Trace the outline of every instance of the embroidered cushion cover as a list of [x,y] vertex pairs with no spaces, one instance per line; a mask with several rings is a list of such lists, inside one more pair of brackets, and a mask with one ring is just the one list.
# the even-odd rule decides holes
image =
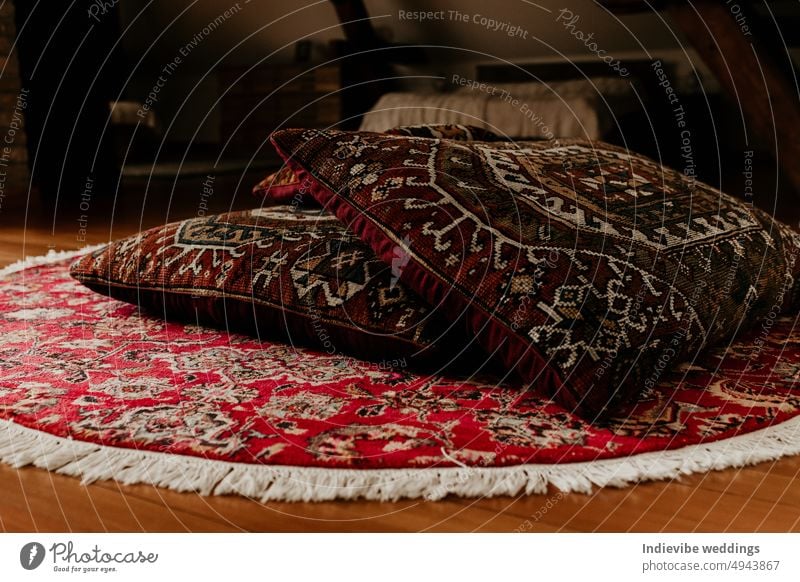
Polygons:
[[[375,257],[374,253],[333,216],[316,210],[275,207],[182,221],[154,228],[108,245],[74,262],[70,274],[89,288],[118,299],[139,305],[144,309],[171,317],[288,339],[293,343],[315,346],[331,353],[342,352],[377,360],[408,358],[447,364],[446,350],[434,349],[433,343],[448,327],[430,313],[426,305],[397,281],[392,269]],[[437,345],[455,347],[453,340],[444,340]]]
[[[291,203],[293,199],[298,192],[301,184],[293,170],[288,166],[284,165],[281,169],[268,175],[252,188],[253,195],[263,199],[264,205],[281,205]],[[298,203],[301,201],[308,202],[308,197],[299,196]]]
[[597,415],[655,384],[663,371],[694,355],[705,344],[727,338],[747,322],[754,322],[791,302],[800,236],[734,199],[651,160],[610,145],[579,140],[514,143],[464,142],[318,130],[284,130],[273,135],[273,143],[302,179],[311,178],[313,196],[346,223],[387,262],[401,249],[409,257],[400,279],[451,318],[465,312],[471,328],[487,350],[496,353],[527,382],[587,416]]
[[390,135],[438,139],[447,139],[463,141],[501,141],[506,139],[487,129],[469,125],[455,124],[421,124],[419,125],[403,126],[391,129],[383,133]]
[[[270,174],[252,188],[253,195],[261,199],[264,206],[290,204],[307,206],[316,204],[312,196],[305,191],[301,189],[301,182],[291,168],[285,164],[281,169]],[[421,125],[399,127],[384,132],[388,135],[396,135],[413,136],[427,138],[443,138],[467,141],[496,141],[504,139],[486,129],[471,126],[454,124],[440,124],[432,125],[425,124]]]

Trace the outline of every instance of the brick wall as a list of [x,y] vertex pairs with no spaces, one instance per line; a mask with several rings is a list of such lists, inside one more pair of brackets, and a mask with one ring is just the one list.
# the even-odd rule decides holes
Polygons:
[[0,214],[5,209],[21,206],[27,196],[28,186],[28,174],[26,140],[24,125],[24,116],[28,101],[26,91],[21,90],[19,68],[17,57],[11,51],[16,31],[13,5],[8,0],[0,5]]

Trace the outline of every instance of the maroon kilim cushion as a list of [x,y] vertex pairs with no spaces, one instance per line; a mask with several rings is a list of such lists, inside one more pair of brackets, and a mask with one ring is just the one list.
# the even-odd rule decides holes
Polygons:
[[692,356],[704,345],[727,338],[746,323],[753,324],[784,306],[792,294],[800,236],[734,199],[655,162],[613,146],[581,140],[561,140],[518,143],[453,141],[318,130],[284,130],[273,135],[273,142],[302,179],[313,175],[312,195],[347,224],[388,263],[400,247],[409,258],[400,279],[433,304],[441,304],[450,318],[464,312],[472,329],[487,350],[496,353],[527,382],[552,394],[560,403],[592,417],[654,385],[665,370]]
[[[284,165],[281,169],[268,175],[264,179],[254,186],[252,191],[253,195],[263,199],[264,205],[281,205],[291,203],[295,196],[299,191],[301,184],[293,170],[288,166]],[[308,196],[298,199],[298,201],[307,201]]]
[[[367,359],[394,361],[409,357],[420,362],[448,363],[444,351],[432,345],[448,326],[431,314],[425,303],[397,282],[397,275],[333,216],[319,211],[276,207],[187,220],[155,228],[110,244],[76,261],[70,270],[73,277],[94,290],[166,316],[275,337],[286,338],[295,343],[319,347],[329,353],[343,353]],[[440,346],[456,348],[453,339],[440,341]]]
[[468,125],[454,124],[419,124],[421,125],[403,126],[385,131],[385,134],[390,135],[439,139],[447,139],[463,141],[504,141],[506,139],[491,131],[486,129]]
[[[316,206],[316,202],[306,190],[290,166],[284,165],[281,169],[270,174],[253,187],[252,194],[262,200],[262,206],[282,205],[287,204],[309,206]],[[431,138],[444,138],[465,141],[498,141],[504,139],[494,133],[485,129],[471,126],[455,124],[423,124],[412,126],[404,126],[388,130],[385,134]]]

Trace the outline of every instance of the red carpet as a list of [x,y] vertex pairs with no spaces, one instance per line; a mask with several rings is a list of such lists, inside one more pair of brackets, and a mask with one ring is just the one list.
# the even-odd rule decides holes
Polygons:
[[3,270],[0,290],[0,459],[16,466],[31,464],[90,480],[113,478],[125,483],[143,482],[209,494],[237,493],[263,499],[300,500],[346,498],[442,497],[449,493],[472,496],[542,492],[550,483],[564,490],[588,491],[592,485],[621,485],[643,479],[676,477],[684,473],[742,465],[800,452],[800,332],[797,320],[781,319],[769,330],[759,329],[673,373],[665,374],[657,387],[623,413],[601,426],[589,425],[562,408],[508,386],[495,386],[489,378],[462,380],[415,373],[401,368],[389,370],[364,362],[139,315],[134,307],[95,294],[68,277],[69,258],[54,256]]

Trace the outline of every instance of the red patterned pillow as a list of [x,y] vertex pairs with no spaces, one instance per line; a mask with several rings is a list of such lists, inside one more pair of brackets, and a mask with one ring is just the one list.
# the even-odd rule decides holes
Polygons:
[[564,404],[592,417],[654,385],[666,369],[692,356],[706,344],[728,338],[742,325],[758,320],[789,300],[800,238],[787,228],[770,229],[763,216],[736,200],[653,161],[610,145],[579,140],[516,143],[462,142],[316,130],[284,130],[273,135],[274,145],[304,180],[310,175],[314,197],[346,223],[388,263],[394,248],[401,245],[409,259],[400,279],[434,305],[440,303],[451,318],[465,312],[471,328],[487,350],[496,353],[528,383],[547,391]]
[[[268,175],[252,189],[253,195],[261,199],[263,206],[290,204],[297,206],[316,206],[316,201],[302,186],[301,182],[290,166],[284,165],[281,169]],[[498,141],[504,139],[488,130],[472,126],[453,124],[442,124],[432,125],[424,124],[422,125],[398,127],[387,131],[386,135],[398,135],[428,138],[444,138],[465,141]]]
[[391,135],[428,138],[437,139],[448,139],[462,141],[504,141],[506,139],[491,131],[483,128],[468,125],[454,124],[421,124],[419,125],[403,126],[386,131],[385,135]]
[[345,353],[366,359],[447,363],[450,348],[457,349],[467,343],[446,337],[434,347],[434,343],[448,328],[418,297],[397,282],[397,275],[333,216],[318,211],[276,207],[187,220],[148,230],[111,244],[76,261],[71,268],[71,275],[91,289],[169,317],[199,322],[272,337],[285,337],[297,344],[317,347],[330,353]]
[[[270,174],[253,187],[252,194],[264,200],[264,205],[282,205],[291,203],[300,190],[301,184],[293,170],[285,164],[281,169]],[[306,197],[300,194],[296,203],[304,202],[308,202],[310,197]]]

